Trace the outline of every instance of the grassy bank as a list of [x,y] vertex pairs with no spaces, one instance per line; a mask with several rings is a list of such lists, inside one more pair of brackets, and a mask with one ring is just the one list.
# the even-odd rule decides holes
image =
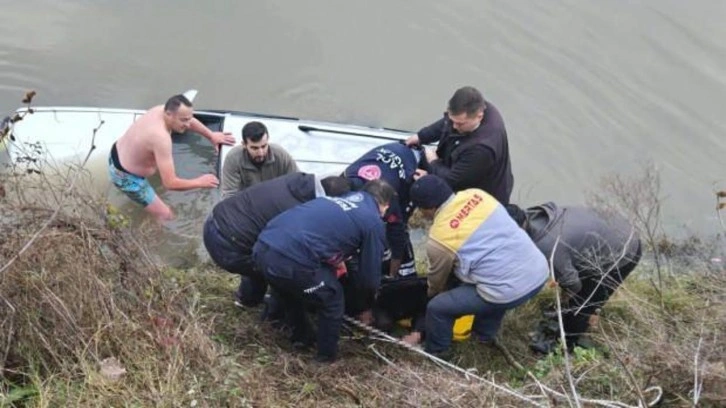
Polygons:
[[[129,230],[118,215],[108,218],[102,202],[70,192],[64,200],[69,211],[61,211],[16,260],[16,256],[53,215],[52,206],[3,198],[0,226],[0,311],[0,369],[0,406],[54,407],[65,406],[101,407],[338,406],[526,406],[526,402],[438,365],[393,344],[372,340],[357,332],[344,336],[340,361],[330,366],[318,366],[308,354],[293,353],[282,332],[258,323],[258,311],[233,308],[230,298],[237,282],[229,275],[207,264],[187,271],[161,267],[145,252],[144,231]],[[569,358],[578,395],[583,398],[619,401],[635,407],[639,399],[651,400],[647,388],[658,385],[664,390],[664,406],[692,406],[695,398],[703,407],[726,404],[726,347],[722,333],[726,317],[726,280],[723,273],[693,264],[689,274],[665,275],[662,290],[657,290],[647,265],[640,266],[604,310],[591,338],[600,346],[594,350],[579,350]],[[528,350],[528,335],[543,308],[554,300],[551,288],[507,317],[499,338],[510,356],[495,347],[465,342],[455,344],[455,363],[546,406],[566,406],[571,403],[541,389],[540,384],[563,394],[571,394],[562,353],[541,357]]]
[[[654,397],[653,386],[663,390],[662,406],[724,406],[726,402],[726,344],[723,331],[726,321],[726,273],[705,261],[711,257],[708,247],[696,242],[674,243],[662,237],[652,217],[659,205],[657,181],[651,173],[638,185],[619,179],[610,180],[604,195],[624,198],[615,205],[636,216],[651,252],[607,305],[591,335],[598,348],[541,356],[531,353],[528,336],[544,308],[549,308],[556,297],[551,287],[507,316],[500,332],[500,348],[467,341],[455,344],[454,363],[480,377],[464,376],[399,346],[366,337],[366,333],[348,331],[341,342],[341,360],[330,366],[316,365],[309,354],[293,352],[283,333],[258,322],[259,310],[234,308],[231,301],[237,280],[209,264],[183,270],[161,266],[148,251],[154,235],[146,226],[131,229],[122,215],[108,209],[103,201],[84,193],[82,173],[64,170],[53,175],[45,171],[0,178],[0,407],[122,407],[415,406],[529,406],[525,398],[543,406],[578,406],[575,393],[584,406],[635,406]],[[689,263],[673,263],[685,254]]]

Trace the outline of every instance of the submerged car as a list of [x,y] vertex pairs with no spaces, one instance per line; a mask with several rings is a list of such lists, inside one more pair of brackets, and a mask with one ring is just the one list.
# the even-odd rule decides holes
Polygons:
[[[10,132],[0,149],[0,162],[16,170],[27,171],[47,165],[57,166],[68,163],[81,163],[90,152],[90,161],[106,160],[113,144],[145,110],[90,107],[34,106],[30,114],[27,108],[18,109],[15,113],[24,116],[22,120],[12,123],[6,120]],[[301,171],[320,174],[332,174],[341,172],[348,164],[373,147],[387,142],[404,140],[411,132],[389,129],[300,119],[296,118],[226,110],[202,110],[195,110],[194,116],[212,130],[230,132],[235,138],[237,144],[241,143],[241,129],[247,123],[254,120],[264,123],[270,135],[271,142],[282,146],[294,157]],[[213,172],[221,177],[221,167],[231,146],[223,146]],[[184,140],[190,135],[172,134],[173,139]],[[185,93],[191,100],[195,97],[196,90]]]

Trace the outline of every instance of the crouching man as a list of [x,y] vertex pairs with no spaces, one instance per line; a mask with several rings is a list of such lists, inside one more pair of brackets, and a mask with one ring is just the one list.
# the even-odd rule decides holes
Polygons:
[[[555,279],[563,290],[567,305],[563,312],[563,322],[567,344],[570,349],[577,345],[586,346],[581,336],[587,331],[590,319],[598,309],[602,308],[610,296],[637,265],[641,257],[641,243],[635,228],[622,216],[615,214],[602,214],[593,209],[581,206],[558,206],[554,203],[550,202],[523,210],[513,204],[507,205],[507,210],[512,217],[527,233],[546,257],[552,256]],[[556,341],[533,342],[532,348],[543,353],[551,352]]]
[[241,282],[235,294],[235,303],[239,306],[255,307],[262,301],[267,290],[267,284],[261,272],[256,269],[252,257],[252,248],[265,225],[276,216],[293,207],[318,197],[342,195],[350,191],[349,183],[342,177],[328,177],[321,180],[314,174],[296,172],[256,184],[228,197],[215,205],[204,226],[203,238],[205,246],[213,261],[228,272],[242,276]]
[[[481,342],[493,341],[506,311],[524,303],[539,292],[548,278],[548,267],[546,259],[523,230],[512,220],[504,207],[495,199],[483,190],[469,189],[454,194],[448,183],[438,176],[429,175],[419,178],[413,185],[410,194],[413,204],[420,209],[424,217],[433,220],[426,246],[429,263],[428,277],[428,295],[432,298],[427,305],[425,321],[425,350],[432,354],[446,356],[452,341],[454,321],[458,318],[465,315],[475,315],[471,333]],[[421,332],[414,331],[403,339],[411,345],[421,341]],[[445,289],[452,273],[461,283],[452,289]]]
[[257,266],[272,287],[280,294],[286,309],[286,315],[293,330],[291,340],[296,348],[311,346],[314,338],[305,311],[307,304],[317,308],[318,324],[316,362],[333,362],[337,356],[339,333],[343,318],[345,305],[343,289],[337,278],[336,270],[348,257],[359,255],[359,268],[348,275],[361,290],[377,290],[381,280],[381,263],[386,243],[384,224],[382,218],[395,196],[395,190],[384,181],[374,180],[367,183],[361,191],[350,193],[337,198],[329,197],[319,198],[293,208],[272,219],[262,232],[253,248],[253,256]]

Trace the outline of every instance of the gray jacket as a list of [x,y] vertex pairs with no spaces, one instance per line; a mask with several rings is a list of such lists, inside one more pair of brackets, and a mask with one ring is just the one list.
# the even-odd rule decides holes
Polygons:
[[621,268],[635,259],[640,246],[639,235],[626,219],[616,214],[604,215],[593,209],[582,206],[569,206],[559,207],[551,201],[544,204],[527,209],[527,232],[549,262],[556,242],[558,242],[552,263],[556,279],[560,286],[572,293],[578,293],[582,288],[581,280],[582,274],[596,274],[601,275],[615,266]]
[[264,163],[259,167],[252,162],[243,145],[237,145],[228,152],[222,169],[221,186],[222,199],[228,197],[255,184],[288,174],[299,172],[296,162],[285,149],[278,145],[270,143],[268,154]]

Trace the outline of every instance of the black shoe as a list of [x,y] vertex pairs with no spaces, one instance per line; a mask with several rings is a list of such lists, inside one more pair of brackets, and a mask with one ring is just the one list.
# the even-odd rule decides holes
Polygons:
[[263,309],[260,314],[260,322],[268,321],[274,324],[278,323],[283,325],[285,321],[285,311],[280,302],[276,297],[268,294],[264,296],[263,305]]
[[292,342],[292,347],[294,351],[299,352],[304,352],[308,351],[313,347],[313,343],[311,342],[304,341],[300,340],[297,340]]
[[242,301],[243,297],[242,295],[243,291],[243,287],[244,279],[240,278],[240,284],[239,284],[237,289],[234,294],[234,299],[235,297],[234,304],[238,307],[244,309],[249,307]]
[[[255,307],[262,303],[264,299],[263,297],[264,293],[259,294],[255,293],[245,293],[245,288],[249,285],[253,285],[250,280],[250,279],[244,276],[240,276],[240,283],[234,295],[235,300],[234,302],[235,306],[243,309],[248,308]],[[248,288],[248,292],[252,289]]]
[[306,351],[313,347],[315,344],[316,337],[312,335],[301,335],[297,336],[293,335],[289,337],[292,344],[292,348],[297,351]]
[[454,354],[451,349],[447,349],[441,351],[435,352],[426,351],[428,355],[429,354],[439,359],[449,362],[453,359],[454,355]]
[[334,356],[327,355],[321,354],[317,354],[314,359],[315,362],[321,364],[330,364],[336,361],[336,357]]
[[537,353],[545,355],[549,354],[556,350],[559,344],[558,340],[550,339],[546,339],[542,338],[544,339],[533,340],[529,346],[531,350]]
[[234,305],[239,308],[244,309],[247,307],[242,303],[240,291],[241,291],[241,282],[240,285],[234,294]]

